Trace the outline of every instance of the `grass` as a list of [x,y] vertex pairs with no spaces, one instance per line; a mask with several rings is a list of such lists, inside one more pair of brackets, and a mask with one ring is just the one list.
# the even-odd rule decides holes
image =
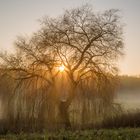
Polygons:
[[41,134],[36,133],[32,134],[26,134],[22,133],[18,135],[11,134],[3,135],[0,136],[0,140],[140,140],[140,128],[123,128],[125,129],[119,128],[121,129],[110,129],[92,130],[74,131],[66,131],[62,130],[58,132],[54,132]]

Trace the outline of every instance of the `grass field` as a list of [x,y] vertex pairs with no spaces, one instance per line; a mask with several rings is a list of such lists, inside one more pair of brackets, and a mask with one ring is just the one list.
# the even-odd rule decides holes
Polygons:
[[32,134],[26,134],[22,133],[18,135],[12,134],[2,135],[0,136],[0,140],[140,140],[140,128],[135,129],[133,128],[127,128],[123,129],[111,129],[93,130],[75,131],[66,131],[62,130],[58,132],[52,133],[36,134],[38,133]]

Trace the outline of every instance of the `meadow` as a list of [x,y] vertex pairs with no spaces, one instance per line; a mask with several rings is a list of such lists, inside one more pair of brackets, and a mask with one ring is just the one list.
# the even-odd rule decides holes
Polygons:
[[124,128],[126,129],[121,128],[119,129],[104,129],[96,130],[98,129],[88,130],[83,130],[69,131],[61,130],[57,132],[46,132],[42,134],[37,133],[29,134],[21,133],[17,135],[12,134],[8,134],[3,136],[3,135],[0,136],[0,140],[140,140],[140,128]]

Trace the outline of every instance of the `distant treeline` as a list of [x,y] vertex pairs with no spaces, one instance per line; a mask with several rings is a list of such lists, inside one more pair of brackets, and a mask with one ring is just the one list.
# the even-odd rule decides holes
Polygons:
[[132,76],[120,76],[120,89],[123,90],[135,90],[140,89],[140,77]]

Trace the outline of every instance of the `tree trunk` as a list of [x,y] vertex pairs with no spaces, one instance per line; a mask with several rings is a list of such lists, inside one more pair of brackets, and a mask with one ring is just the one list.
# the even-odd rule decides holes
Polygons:
[[59,107],[59,111],[60,115],[59,113],[60,117],[60,122],[62,125],[62,127],[63,125],[65,129],[67,129],[71,128],[71,123],[70,122],[69,115],[68,111],[70,103],[69,105],[67,101],[60,101]]
[[69,116],[69,108],[75,96],[75,94],[76,84],[73,84],[71,90],[70,92],[69,90],[69,94],[70,96],[65,100],[60,100],[59,107],[60,122],[65,129],[70,129],[71,128],[71,124]]

